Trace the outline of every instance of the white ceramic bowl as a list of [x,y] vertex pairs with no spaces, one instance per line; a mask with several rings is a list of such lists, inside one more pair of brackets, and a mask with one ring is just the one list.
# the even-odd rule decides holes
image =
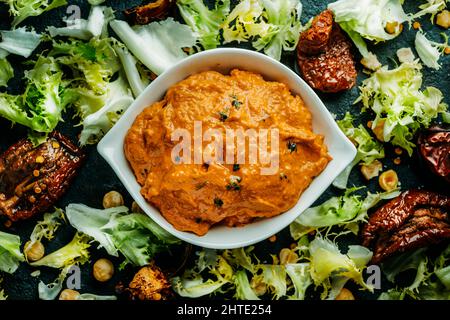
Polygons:
[[[143,210],[157,223],[163,228],[178,238],[190,243],[207,248],[221,249],[242,247],[256,243],[269,237],[286,227],[306,209],[325,191],[344,168],[352,161],[356,154],[356,149],[340,130],[327,109],[312,89],[296,74],[284,65],[269,57],[253,51],[234,48],[221,48],[195,54],[176,64],[153,81],[128,109],[118,122],[98,144],[98,151],[111,166],[130,194]],[[123,147],[124,137],[138,114],[151,104],[160,100],[165,94],[168,88],[193,74],[208,70],[213,70],[228,74],[230,70],[236,68],[255,72],[263,75],[265,79],[286,83],[294,94],[300,95],[311,112],[313,117],[313,128],[315,133],[323,134],[330,154],[333,158],[326,168],[311,184],[304,192],[295,206],[288,211],[275,217],[252,223],[243,227],[231,228],[223,226],[214,226],[205,236],[198,236],[192,233],[178,231],[161,215],[158,209],[148,204],[140,193],[141,186],[137,182],[124,154]]]

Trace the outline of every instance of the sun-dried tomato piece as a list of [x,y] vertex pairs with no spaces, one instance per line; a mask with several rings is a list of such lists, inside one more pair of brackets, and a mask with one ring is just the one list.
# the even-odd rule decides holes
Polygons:
[[313,88],[325,92],[334,93],[352,88],[356,83],[357,72],[352,51],[354,46],[337,24],[333,22],[331,11],[324,11],[317,17],[313,21],[311,28],[302,33],[297,48],[297,56],[300,73],[303,79]]
[[378,263],[394,254],[418,248],[442,241],[444,239],[450,238],[450,222],[449,218],[450,206],[450,197],[433,192],[417,190],[411,190],[403,193],[380,208],[371,216],[368,222],[364,227],[362,233],[363,246],[374,247],[374,254],[372,259],[372,263]]
[[5,153],[0,156],[0,214],[6,215],[11,221],[23,220],[46,211],[58,200],[67,189],[81,164],[84,157],[82,151],[69,140],[58,132],[52,132],[46,142],[35,148],[29,140],[24,139],[11,146]]

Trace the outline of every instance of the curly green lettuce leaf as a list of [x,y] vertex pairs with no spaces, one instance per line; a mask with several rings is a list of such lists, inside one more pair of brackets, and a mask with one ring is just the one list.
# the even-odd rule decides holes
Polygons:
[[312,283],[312,279],[310,273],[310,263],[297,263],[295,264],[286,264],[285,266],[286,272],[291,280],[294,286],[295,291],[292,295],[288,296],[288,299],[295,300],[304,300],[305,298],[306,291]]
[[[358,260],[354,259],[348,254],[342,254],[336,244],[326,238],[316,237],[310,244],[309,250],[310,254],[310,267],[312,280],[316,286],[322,286],[324,290],[322,294],[322,298],[334,299],[337,294],[342,288],[348,280],[352,280],[362,288],[373,292],[373,288],[365,283],[362,274],[363,268],[366,266],[360,264],[361,259],[359,254]],[[361,247],[357,249],[365,252],[367,257],[364,261],[369,261],[373,253],[366,248],[360,246],[354,246],[353,251],[357,247]],[[330,292],[334,294],[329,295]]]
[[163,21],[151,23],[147,25],[132,27],[125,21],[115,20],[111,21],[110,25],[117,35],[138,60],[140,60],[146,67],[157,75],[159,75],[167,69],[187,56],[182,48],[190,48],[194,46],[197,40],[196,34],[191,30],[189,26],[178,23],[173,18],[169,18]]
[[430,19],[433,24],[434,20],[434,17],[440,12],[444,9],[446,8],[446,4],[448,0],[425,0],[425,3],[421,4],[419,7],[421,10],[414,14],[413,17],[415,19],[421,17],[425,15],[430,14]]
[[87,19],[78,19],[72,22],[66,21],[69,24],[65,27],[58,27],[50,26],[46,29],[52,38],[57,36],[74,38],[84,40],[88,40],[94,37],[99,37],[103,38],[108,36],[108,31],[107,29],[108,23],[114,19],[114,11],[111,7],[93,6]]
[[439,43],[431,41],[426,38],[425,34],[421,31],[416,33],[415,43],[415,47],[418,54],[423,63],[428,67],[437,70],[441,69],[441,65],[439,64],[439,60],[443,53],[445,49],[449,47],[448,44],[448,36],[443,33],[442,34],[445,39],[445,43]]
[[39,282],[38,287],[38,293],[39,299],[44,300],[55,300],[58,295],[62,289],[64,284],[64,280],[65,280],[69,271],[72,266],[73,265],[68,265],[63,268],[57,278],[52,282],[48,284],[46,284],[42,281]]
[[337,197],[333,197],[318,206],[307,209],[290,225],[291,236],[296,240],[307,234],[320,228],[335,226],[340,226],[351,231],[356,234],[359,229],[358,224],[367,220],[368,216],[368,210],[377,205],[380,201],[394,198],[401,193],[397,190],[389,192],[371,194],[369,191],[363,200],[360,195],[354,193],[358,188],[347,189],[344,195]]
[[25,71],[26,84],[25,91],[22,95],[12,95],[5,93],[0,93],[0,115],[14,123],[18,123],[27,127],[37,132],[46,133],[53,131],[53,130],[61,119],[61,114],[64,108],[61,103],[61,99],[60,95],[62,88],[62,73],[58,65],[54,59],[49,57],[40,56],[36,62],[32,70]]
[[197,298],[209,295],[215,292],[221,288],[225,284],[229,282],[222,277],[221,277],[216,280],[210,279],[204,280],[200,275],[196,275],[196,276],[192,278],[182,277],[176,277],[171,279],[172,287],[175,292],[182,297],[191,298]]
[[[404,11],[402,6],[403,0],[339,0],[328,5],[328,8],[335,14],[335,20],[350,37],[358,48],[363,57],[368,56],[369,52],[363,39],[376,42],[376,43],[391,40],[398,36],[401,31],[401,24],[411,19]],[[395,27],[392,33],[385,31],[388,24]]]
[[117,297],[115,296],[97,295],[89,293],[82,293],[84,294],[80,294],[77,298],[77,300],[86,301],[94,301],[92,300],[101,301],[112,301],[117,300]]
[[[8,296],[6,295],[4,290],[0,288],[0,301],[2,301],[7,300]],[[0,275],[0,286],[1,284],[3,280],[3,279]]]
[[273,264],[273,265],[264,264],[262,265],[258,265],[257,268],[262,273],[254,277],[261,277],[261,282],[265,284],[270,293],[274,299],[279,299],[286,296],[287,289],[286,274],[286,268],[282,265],[277,265]]
[[140,62],[138,62],[134,56],[128,51],[125,46],[116,45],[114,48],[121,62],[127,79],[134,96],[136,98],[143,92],[150,82],[149,78],[143,74],[143,67],[141,64],[141,68],[138,67]]
[[260,299],[256,294],[252,288],[248,279],[248,278],[247,274],[245,270],[240,270],[235,273],[234,282],[234,284],[236,288],[235,296],[235,299],[240,300],[260,300]]
[[81,93],[79,96],[80,99],[74,103],[74,104],[81,115],[81,109],[86,115],[86,110],[95,105],[102,106],[97,110],[91,108],[90,113],[83,117],[82,120],[83,129],[80,135],[80,145],[94,144],[98,142],[114,125],[119,120],[121,116],[128,108],[134,100],[126,80],[121,75],[119,78],[106,86],[107,93],[102,96],[97,96],[95,100],[101,100],[101,102],[97,104],[82,104],[86,101]]
[[351,170],[359,163],[363,163],[365,165],[369,165],[375,160],[384,158],[385,154],[383,145],[373,138],[363,125],[361,123],[358,127],[354,127],[353,122],[353,117],[348,111],[342,119],[337,121],[338,125],[343,132],[357,147],[357,155],[350,165],[337,177],[333,183],[334,186],[341,189],[346,189]]
[[0,230],[0,271],[12,274],[16,271],[22,261],[23,262],[25,260],[23,255],[20,250],[21,243],[19,236],[8,233],[2,232]]
[[64,212],[60,209],[56,208],[54,212],[50,213],[45,213],[42,220],[37,223],[34,228],[30,236],[30,244],[27,246],[31,247],[35,243],[42,240],[44,238],[48,240],[52,240],[55,233],[61,224],[61,221],[64,221]]
[[0,58],[0,87],[7,87],[7,85],[10,79],[14,78],[14,70],[9,62],[6,58]]
[[70,204],[66,209],[66,216],[72,226],[79,231],[84,233],[96,240],[99,244],[99,248],[103,247],[111,256],[117,256],[120,251],[128,262],[136,266],[143,266],[149,263],[155,254],[162,251],[167,250],[170,245],[179,244],[181,241],[175,238],[151,220],[148,216],[140,214],[128,214],[128,209],[124,207],[111,208],[103,210],[91,208],[81,204]]
[[32,29],[29,32],[26,27],[16,29],[7,31],[0,31],[2,41],[0,43],[0,48],[12,54],[19,55],[23,57],[28,58],[41,42],[41,35],[37,33]]
[[0,2],[6,3],[9,7],[9,11],[10,15],[14,17],[12,24],[14,28],[15,27],[29,17],[34,16],[38,16],[45,12],[49,11],[56,8],[67,4],[67,0],[0,0]]
[[302,11],[302,5],[300,1],[296,0],[244,0],[234,8],[223,24],[224,36],[225,43],[233,41],[247,41],[252,38],[256,39],[252,43],[253,47],[258,51],[262,51],[269,56],[280,61],[282,50],[293,51],[296,47],[299,38],[299,34],[303,29],[300,19]]
[[70,40],[65,42],[59,41],[53,41],[53,48],[49,55],[54,57],[59,64],[67,66],[72,70],[73,76],[71,79],[75,79],[75,82],[71,83],[71,87],[85,87],[93,91],[97,94],[103,94],[107,92],[107,87],[114,74],[120,70],[120,62],[112,46],[115,41],[111,38],[106,38],[102,39],[94,38],[87,42],[76,40]]
[[405,62],[396,68],[390,70],[385,66],[373,73],[370,78],[366,79],[360,87],[361,94],[355,103],[361,101],[365,109],[369,108],[377,115],[372,125],[372,129],[380,126],[383,130],[383,141],[389,142],[406,150],[411,157],[415,145],[413,142],[415,135],[420,128],[427,128],[437,116],[447,110],[447,105],[442,102],[443,98],[442,92],[434,87],[428,87],[421,91],[422,81],[421,65],[416,61],[413,62]]
[[37,261],[29,264],[35,267],[41,266],[45,266],[53,268],[59,268],[59,269],[77,264],[83,264],[89,260],[89,253],[88,249],[90,246],[90,238],[87,236],[80,233],[77,233],[72,240],[72,241],[63,247],[45,256],[41,259]]
[[223,22],[229,13],[230,9],[230,0],[216,0],[215,7],[212,11],[206,6],[202,0],[178,0],[177,5],[181,15],[186,24],[198,35],[198,40],[205,50],[216,48],[220,43],[220,27]]

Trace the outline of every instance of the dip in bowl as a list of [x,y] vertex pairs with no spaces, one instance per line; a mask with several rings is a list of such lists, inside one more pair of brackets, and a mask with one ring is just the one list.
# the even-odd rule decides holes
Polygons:
[[[99,153],[106,159],[137,203],[155,222],[178,238],[196,245],[217,249],[241,247],[261,241],[287,226],[319,197],[338,175],[354,158],[357,150],[342,133],[317,95],[292,71],[280,63],[262,54],[242,49],[216,49],[193,55],[171,68],[156,79],[131,106],[98,146]],[[180,143],[184,134],[189,133],[193,135],[196,123],[204,124],[205,129],[224,129],[222,135],[226,139],[226,129],[253,129],[258,133],[264,128],[269,138],[265,166],[257,159],[251,159],[250,141],[241,149],[236,141],[233,158],[228,159],[227,150],[208,148],[218,137],[210,133],[208,141],[183,149]],[[240,150],[244,150],[246,156],[238,160]],[[278,136],[272,135],[271,129],[278,129]],[[258,154],[266,148],[256,148]],[[270,144],[276,139],[279,145]],[[253,143],[259,143],[259,137]]]

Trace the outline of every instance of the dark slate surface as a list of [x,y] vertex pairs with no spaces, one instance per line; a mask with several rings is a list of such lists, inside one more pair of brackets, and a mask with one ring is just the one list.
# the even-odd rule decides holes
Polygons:
[[[86,147],[87,161],[65,196],[56,205],[63,208],[70,203],[80,202],[100,209],[103,195],[110,190],[116,190],[124,194],[126,205],[131,206],[131,198],[104,160],[97,153],[95,146]],[[58,273],[54,270],[42,268],[40,278],[34,278],[29,275],[34,269],[23,263],[15,275],[4,275],[4,281],[2,285],[10,299],[38,299],[37,285],[41,278],[46,284],[54,280]],[[399,176],[402,188],[425,187],[431,189],[438,189],[442,188],[419,167],[415,157],[409,159],[403,155],[401,165],[397,166],[391,162],[395,155],[391,147],[386,147],[387,159],[382,162],[386,167],[395,169]],[[371,114],[360,114],[360,105],[352,105],[358,94],[358,89],[354,88],[348,92],[337,94],[319,94],[327,108],[340,119],[347,110],[356,115],[358,120],[365,124],[370,118]],[[116,267],[116,274],[109,282],[101,284],[92,278],[91,264],[85,264],[82,268],[82,287],[80,291],[98,294],[114,294],[114,287],[120,281],[127,282],[135,270],[131,268],[119,272]],[[383,64],[395,65],[394,57],[397,48],[413,46],[416,31],[405,26],[404,32],[395,40],[370,48],[377,54]],[[442,70],[437,71],[424,68],[424,84],[438,87],[446,95],[445,102],[450,104],[450,82],[449,73],[450,61],[449,57],[442,57]],[[62,17],[66,15],[67,8],[62,7],[37,17],[30,17],[22,25],[30,25],[42,33],[48,25],[63,26]],[[287,247],[293,242],[287,229],[278,234],[276,243],[265,241],[256,246],[256,252],[263,259],[271,261],[269,254],[277,254],[282,247]],[[12,127],[8,121],[0,118],[0,152],[4,151],[9,145],[26,136],[26,130],[19,125]],[[1,224],[0,230],[19,234],[23,242],[27,241],[34,225],[41,217],[36,217],[27,221],[18,223],[8,229]],[[63,226],[57,233],[56,239],[45,245],[48,253],[68,243],[75,232],[70,226]],[[10,59],[16,71],[16,78],[10,82],[9,93],[19,93],[22,87],[23,65],[24,59],[10,55]],[[306,21],[326,8],[328,1],[302,0],[304,7],[302,21]],[[57,129],[75,140],[80,128],[72,126],[78,123],[69,112],[64,115],[65,122],[60,124]],[[140,4],[140,0],[107,0],[106,4],[117,10],[117,17],[122,17],[121,10]],[[419,20],[430,38],[441,41],[439,33],[445,31],[430,24],[429,16]],[[350,184],[359,185],[367,185],[368,189],[374,192],[378,190],[375,179],[367,184],[355,169],[351,176]],[[0,30],[10,29],[10,20],[5,6],[0,4]],[[80,6],[83,17],[88,16],[89,8],[87,1],[69,0],[69,4],[75,4]],[[281,61],[295,71],[295,61],[293,53],[285,53]],[[332,196],[340,194],[337,189],[331,187],[317,200],[318,204]],[[354,292],[358,299],[375,299],[380,292],[374,294],[362,293],[355,288]],[[105,250],[94,250],[95,244],[91,251],[92,261],[107,256]],[[417,1],[406,1],[405,8],[406,12],[416,12]],[[160,257],[156,263],[166,265],[171,259]],[[358,241],[356,238],[347,238],[342,243]],[[122,259],[109,258],[118,266]],[[46,49],[46,45],[41,45],[38,52]],[[388,288],[388,284],[383,281],[383,289]],[[360,73],[359,83],[365,76]],[[237,46],[237,44],[229,44],[226,46]],[[248,44],[243,46],[249,48]]]

